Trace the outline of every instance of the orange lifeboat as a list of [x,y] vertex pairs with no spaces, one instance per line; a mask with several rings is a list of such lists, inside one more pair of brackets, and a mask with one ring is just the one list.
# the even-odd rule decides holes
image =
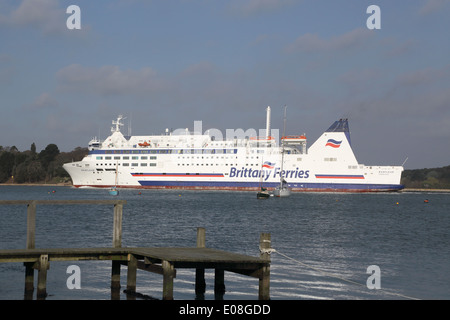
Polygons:
[[145,143],[139,143],[138,145],[142,147],[147,147],[151,145],[146,141],[143,142]]
[[281,138],[282,140],[286,139],[293,140],[306,140],[306,136],[302,135],[296,136],[293,135],[289,136],[285,136]]

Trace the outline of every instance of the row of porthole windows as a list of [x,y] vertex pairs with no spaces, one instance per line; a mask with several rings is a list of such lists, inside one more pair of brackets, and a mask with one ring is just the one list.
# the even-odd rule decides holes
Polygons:
[[94,154],[236,154],[238,149],[225,149],[219,148],[221,149],[168,149],[146,150],[118,150],[96,151],[91,152]]
[[[122,156],[124,157],[116,156],[112,157],[110,156],[106,156],[105,155],[104,160],[130,160],[130,156]],[[142,160],[155,160],[158,158],[155,156],[140,156],[142,157],[136,156],[131,156],[131,160],[139,160],[139,158]],[[96,160],[103,160],[103,156],[96,156]]]
[[[183,164],[178,163],[178,166],[205,166],[215,166],[213,165],[219,166],[220,164],[218,163],[214,164],[210,163],[212,164],[205,163],[207,164],[200,163],[202,164],[196,163],[197,164],[181,163]],[[230,163],[231,164],[226,163],[225,166],[238,166],[237,162],[236,164]],[[261,165],[255,164],[247,164],[244,166],[253,166],[258,167]]]
[[[155,163],[121,163],[117,164],[120,165],[124,167],[129,167],[131,164],[131,167],[139,167],[137,166],[145,167],[149,166],[151,167],[155,167],[158,165]],[[218,166],[221,164],[217,163],[213,164],[212,162],[211,164],[205,163],[195,163],[197,164],[181,163],[183,164],[178,163],[178,166],[214,166],[214,165]],[[116,165],[112,163],[104,163],[106,164],[100,163],[102,164],[97,164],[97,168],[99,166],[103,166],[103,165],[112,167]],[[246,164],[245,166],[259,167],[261,165],[255,164]],[[231,164],[226,163],[225,166],[238,166],[238,164],[229,163]]]
[[[131,163],[131,164],[126,162],[122,163],[114,163],[110,162],[112,163],[98,163],[97,162],[96,167],[102,166],[109,167],[113,167],[117,165],[119,166],[128,167],[131,165],[131,167],[137,167],[139,166],[144,167],[148,167],[146,166],[154,167],[158,164],[153,162],[149,163],[145,162],[137,163]],[[221,164],[217,163],[213,164],[212,162],[211,164],[205,163],[178,163],[178,166],[205,166],[214,166],[214,165],[218,166]],[[234,165],[238,166],[238,164],[230,163],[226,163],[221,165],[230,166]],[[247,162],[246,166],[253,166],[257,167],[261,165],[257,164],[248,164]]]
[[[113,167],[117,165],[126,167],[130,166],[130,163],[116,163],[118,164],[112,163],[99,163],[101,164],[96,164],[97,168],[99,166],[108,166]],[[144,162],[140,163],[131,163],[132,168],[133,167],[142,166],[157,166],[157,163],[149,163]]]

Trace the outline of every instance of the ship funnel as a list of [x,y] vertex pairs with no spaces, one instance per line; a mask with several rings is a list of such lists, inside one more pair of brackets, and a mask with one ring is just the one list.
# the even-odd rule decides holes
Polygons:
[[270,139],[271,132],[270,124],[271,126],[271,109],[269,105],[266,110],[266,135],[267,139]]

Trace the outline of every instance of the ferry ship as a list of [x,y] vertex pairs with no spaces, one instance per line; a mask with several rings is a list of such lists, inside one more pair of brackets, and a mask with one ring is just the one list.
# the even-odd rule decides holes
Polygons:
[[321,192],[365,192],[398,191],[404,188],[400,181],[403,166],[367,166],[358,162],[352,150],[348,120],[342,119],[336,121],[308,148],[306,135],[282,136],[279,143],[271,135],[270,123],[271,111],[267,106],[266,135],[261,137],[256,136],[217,140],[207,132],[191,132],[187,129],[181,133],[175,134],[166,128],[165,134],[142,136],[124,136],[121,131],[123,116],[119,116],[112,124],[111,135],[103,141],[93,138],[88,145],[89,153],[81,161],[64,164],[64,168],[69,174],[75,187],[121,188],[189,189],[257,191],[262,187],[272,190],[279,186],[281,176],[292,191]]

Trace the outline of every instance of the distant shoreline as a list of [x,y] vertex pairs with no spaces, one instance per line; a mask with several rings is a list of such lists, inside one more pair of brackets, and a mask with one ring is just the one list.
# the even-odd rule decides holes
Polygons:
[[[74,186],[70,183],[18,183],[0,183],[0,186],[54,186],[71,187]],[[416,188],[406,188],[400,191],[401,192],[414,192],[421,193],[419,192],[439,193],[450,193],[450,189],[436,189]]]
[[406,188],[401,191],[403,192],[422,192],[439,193],[450,193],[450,189],[434,189],[416,188]]

